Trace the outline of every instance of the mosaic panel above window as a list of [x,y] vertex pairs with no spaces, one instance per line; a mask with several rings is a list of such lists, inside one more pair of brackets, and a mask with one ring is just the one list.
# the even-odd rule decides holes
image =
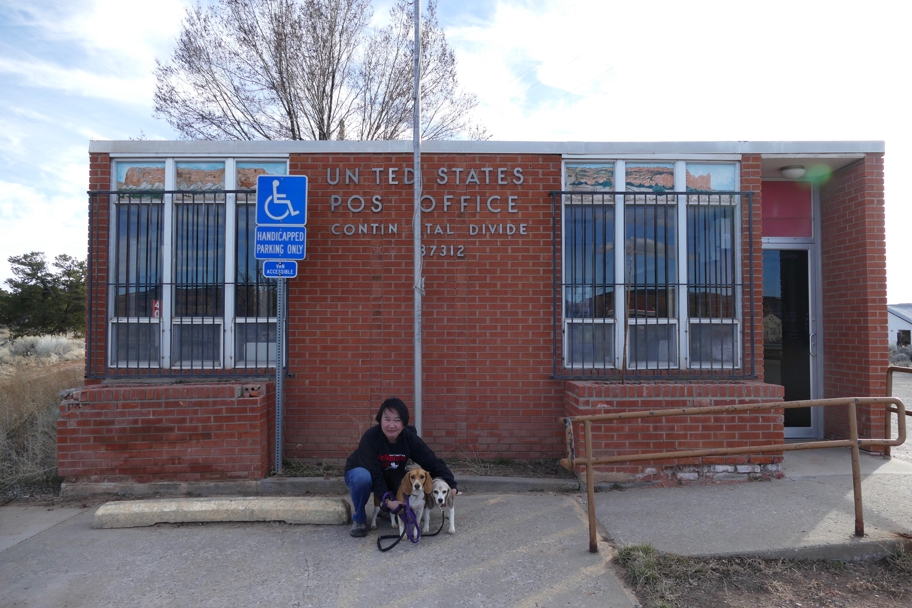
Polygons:
[[257,185],[257,177],[260,175],[287,175],[287,165],[283,162],[254,162],[237,162],[237,189],[256,189]]
[[165,190],[165,162],[157,162],[143,161],[141,162],[117,162],[115,169],[115,189],[119,191],[140,190]]
[[565,165],[566,189],[580,191],[612,191],[615,187],[615,167],[613,163],[569,163]]

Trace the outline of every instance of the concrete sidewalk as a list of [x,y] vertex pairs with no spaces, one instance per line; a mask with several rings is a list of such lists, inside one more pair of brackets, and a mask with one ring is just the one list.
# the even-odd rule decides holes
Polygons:
[[912,463],[895,459],[889,460],[861,453],[864,538],[855,537],[854,495],[849,447],[786,452],[782,468],[785,478],[780,480],[694,487],[650,488],[596,493],[596,512],[599,523],[615,545],[648,544],[660,551],[687,556],[716,556],[749,555],[776,558],[836,559],[847,560],[884,555],[908,543],[912,535]]

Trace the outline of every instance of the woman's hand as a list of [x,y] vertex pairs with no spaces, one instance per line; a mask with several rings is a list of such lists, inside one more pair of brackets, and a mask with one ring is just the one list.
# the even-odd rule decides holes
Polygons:
[[386,503],[386,508],[391,511],[395,511],[396,510],[403,504],[396,500],[387,500]]

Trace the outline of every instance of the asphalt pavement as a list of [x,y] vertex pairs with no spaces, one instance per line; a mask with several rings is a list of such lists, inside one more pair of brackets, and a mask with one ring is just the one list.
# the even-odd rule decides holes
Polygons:
[[[14,506],[0,507],[0,606],[62,607],[205,606],[335,607],[386,606],[409,607],[459,606],[474,607],[525,606],[633,607],[636,601],[616,576],[608,545],[598,554],[588,553],[586,516],[576,495],[545,493],[509,494],[465,494],[457,497],[456,533],[423,538],[416,545],[405,540],[384,554],[376,546],[379,533],[395,534],[387,520],[382,529],[358,540],[349,536],[349,525],[292,525],[284,523],[218,523],[162,524],[135,528],[93,529],[94,509],[54,509]],[[439,527],[440,515],[435,515],[431,526]]]

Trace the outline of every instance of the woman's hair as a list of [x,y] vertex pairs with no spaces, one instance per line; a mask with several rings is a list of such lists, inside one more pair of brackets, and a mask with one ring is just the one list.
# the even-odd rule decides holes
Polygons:
[[385,400],[381,405],[374,420],[380,424],[384,410],[393,410],[400,418],[403,424],[403,427],[408,426],[409,420],[409,412],[407,407],[401,399],[394,397],[392,397]]

